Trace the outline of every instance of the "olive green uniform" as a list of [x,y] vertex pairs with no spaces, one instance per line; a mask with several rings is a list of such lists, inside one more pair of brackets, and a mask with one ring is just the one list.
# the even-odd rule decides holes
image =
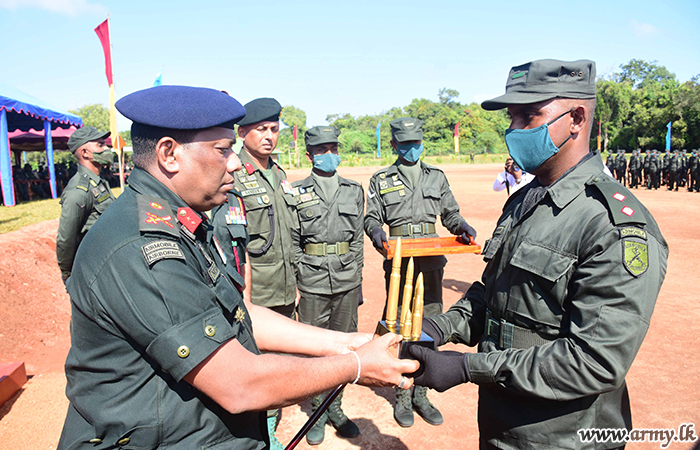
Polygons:
[[443,315],[432,318],[443,334],[444,340],[479,346],[478,354],[467,354],[467,364],[471,381],[479,385],[479,425],[482,448],[614,448],[622,443],[582,443],[576,431],[583,428],[632,428],[625,377],[647,331],[658,293],[665,275],[668,247],[651,214],[625,187],[603,173],[603,164],[599,153],[591,153],[553,184],[545,188],[535,181],[508,199],[491,239],[486,242],[483,253],[487,265],[480,282],[475,282],[462,299]]
[[78,171],[71,179],[62,193],[60,202],[62,209],[56,243],[56,251],[58,264],[64,281],[70,276],[76,253],[79,245],[85,235],[105,210],[115,199],[110,189],[108,182],[97,175],[82,165],[78,165]]
[[227,274],[241,293],[245,283],[244,278],[244,269],[246,249],[249,238],[246,228],[247,222],[245,207],[239,192],[235,189],[229,192],[225,203],[213,209],[211,213],[211,222],[216,238],[215,245],[220,248],[224,256],[223,260]]
[[[453,195],[445,174],[439,169],[419,161],[420,171],[418,180],[414,187],[399,169],[399,161],[375,173],[371,178],[367,194],[367,209],[363,228],[369,237],[375,227],[381,227],[386,223],[389,227],[390,239],[437,237],[435,225],[438,214],[441,218],[442,223],[452,234],[460,234],[459,228],[464,220],[459,213],[459,207]],[[440,314],[442,310],[442,281],[446,260],[444,256],[414,257],[414,278],[422,271],[424,277],[425,297],[425,316]],[[387,259],[384,263],[385,278],[387,289],[391,270],[391,261]],[[402,265],[402,275],[401,286],[404,282],[408,259]]]
[[297,285],[300,291],[299,313],[301,322],[337,331],[348,332],[357,331],[357,313],[359,289],[362,282],[364,193],[360,183],[340,177],[336,174],[332,176],[337,178],[338,187],[330,197],[320,186],[315,174],[293,184],[293,190],[297,203],[298,228],[292,229],[292,239],[297,271]]
[[[67,285],[72,307],[71,333],[72,345],[66,363],[67,393],[70,403],[58,449],[155,448],[189,449],[202,448],[261,449],[269,444],[264,415],[256,411],[232,415],[182,379],[229,340],[236,339],[250,352],[258,354],[250,318],[239,291],[223,273],[226,269],[221,254],[215,247],[213,230],[205,217],[188,208],[184,201],[148,173],[137,167],[131,174],[129,186],[82,242],[72,275]],[[244,246],[246,240],[238,238],[238,245]]]
[[294,255],[292,250],[291,231],[295,223],[293,209],[296,201],[292,194],[291,184],[287,181],[285,172],[269,158],[272,179],[268,180],[262,170],[257,167],[244,148],[239,155],[244,168],[235,174],[235,187],[241,194],[246,211],[247,223],[247,230],[250,236],[250,241],[248,246],[249,264],[252,278],[251,299],[254,304],[274,309],[287,311],[291,314],[296,295],[296,289],[294,267]]

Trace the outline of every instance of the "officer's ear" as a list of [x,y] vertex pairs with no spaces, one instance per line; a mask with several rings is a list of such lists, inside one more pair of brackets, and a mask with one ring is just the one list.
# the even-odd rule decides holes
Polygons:
[[313,154],[309,151],[307,151],[306,154],[307,159],[313,166]]
[[179,156],[178,151],[182,151],[182,146],[172,138],[167,136],[160,139],[156,145],[156,160],[160,168],[164,171],[171,174],[177,173],[179,170]]
[[391,138],[390,143],[391,145],[394,150],[397,150],[397,146],[396,142],[392,139]]

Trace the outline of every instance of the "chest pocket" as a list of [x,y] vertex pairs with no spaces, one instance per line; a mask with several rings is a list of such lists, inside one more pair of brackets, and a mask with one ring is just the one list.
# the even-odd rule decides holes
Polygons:
[[265,236],[269,235],[271,229],[270,226],[269,212],[272,210],[271,203],[258,203],[256,199],[262,197],[258,196],[251,196],[243,199],[246,209],[247,227],[248,233],[252,235],[261,235]]
[[308,206],[298,210],[298,216],[302,236],[312,236],[321,234],[321,213],[320,208],[317,206]]
[[510,262],[511,265],[536,275],[552,283],[556,282],[570,270],[576,260],[575,255],[570,254],[535,243],[525,240],[518,246]]
[[424,204],[426,209],[427,213],[434,216],[440,214],[440,204],[441,198],[439,190],[434,186],[423,186],[423,196],[425,200]]
[[360,212],[356,203],[344,202],[340,202],[338,205],[338,212],[340,221],[340,225],[342,230],[347,231],[354,232],[357,226],[357,222],[361,219]]

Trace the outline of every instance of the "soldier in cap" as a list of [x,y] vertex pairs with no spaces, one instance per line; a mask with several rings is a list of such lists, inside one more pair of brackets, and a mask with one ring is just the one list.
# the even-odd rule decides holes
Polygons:
[[615,173],[617,181],[626,186],[626,181],[627,161],[625,155],[625,150],[618,150],[617,155],[615,159]]
[[[298,226],[291,231],[297,271],[297,284],[300,294],[298,313],[301,322],[327,329],[345,332],[357,332],[358,316],[358,305],[361,293],[364,237],[363,232],[364,204],[364,191],[359,183],[339,176],[336,170],[341,161],[338,150],[340,130],[332,126],[317,126],[305,131],[306,155],[313,166],[311,175],[303,180],[293,183],[293,193],[296,199]],[[361,434],[358,428],[341,410],[341,393],[307,435],[307,442],[312,445],[320,444],[324,440],[325,424],[329,423],[336,428],[341,437],[352,438]],[[312,399],[312,410],[317,410],[325,396],[318,395]]]
[[[227,258],[204,212],[222,204],[233,187],[234,173],[242,167],[232,148],[235,141],[234,125],[246,114],[244,108],[233,98],[217,90],[180,86],[159,86],[130,94],[116,103],[117,109],[132,122],[133,157],[134,167],[129,185],[83,240],[67,287],[72,304],[71,347],[66,363],[67,393],[70,403],[58,449],[128,448],[158,448],[183,449],[214,448],[259,449],[270,447],[264,410],[289,405],[349,381],[370,385],[411,385],[412,381],[401,374],[416,371],[418,362],[392,358],[387,350],[399,337],[373,339],[365,333],[340,333],[301,324],[243,299],[239,287],[226,274]],[[262,351],[317,356],[311,358],[262,353]],[[236,245],[245,245],[245,239],[238,237]]]
[[[277,145],[279,133],[279,118],[282,108],[279,102],[272,98],[258,98],[245,104],[246,115],[238,124],[238,134],[244,146],[239,155],[244,168],[235,174],[235,187],[238,192],[229,193],[226,203],[212,212],[217,233],[227,234],[228,222],[237,220],[231,216],[233,208],[245,211],[247,229],[250,239],[247,249],[247,257],[241,253],[240,248],[226,248],[232,261],[241,260],[241,264],[246,261],[244,296],[254,304],[266,307],[287,317],[293,318],[298,297],[295,281],[294,262],[290,231],[294,224],[294,198],[284,170],[269,157]],[[267,412],[273,448],[282,448],[274,434],[279,422],[279,410],[275,409]]]
[[482,253],[487,264],[480,282],[474,282],[462,299],[443,315],[425,318],[423,328],[439,345],[449,341],[478,347],[478,353],[443,352],[414,346],[410,352],[422,365],[415,382],[441,391],[468,381],[479,385],[478,417],[481,448],[618,448],[625,443],[612,441],[590,442],[579,432],[581,428],[610,429],[631,429],[630,408],[625,378],[646,333],[667,266],[668,247],[649,211],[622,184],[605,175],[601,155],[588,149],[596,99],[595,62],[587,60],[572,61],[540,60],[511,68],[504,95],[481,103],[486,111],[507,108],[512,121],[504,136],[510,154],[522,168],[538,178],[511,197]]
[[[454,197],[444,172],[421,161],[420,157],[423,151],[423,120],[411,118],[401,118],[390,122],[392,137],[391,144],[399,156],[394,164],[375,173],[371,178],[367,193],[367,210],[364,223],[364,229],[378,251],[386,256],[387,235],[383,228],[384,223],[388,225],[390,239],[401,237],[408,239],[437,237],[435,223],[439,214],[443,225],[453,234],[460,235],[469,243],[469,237],[476,237],[476,232],[459,213],[459,207]],[[425,304],[424,315],[428,316],[442,313],[442,282],[446,260],[445,256],[426,256],[414,258],[414,284],[419,273],[423,273],[425,290],[424,299]],[[438,425],[443,422],[442,414],[427,399],[427,388],[417,387],[412,393],[398,389],[393,415],[400,426],[411,427],[414,421],[414,408],[429,424]],[[392,268],[390,260],[385,260],[383,265],[387,292]],[[405,283],[408,259],[404,259],[401,269],[401,286]]]
[[100,176],[101,166],[113,163],[113,154],[105,144],[105,139],[109,136],[110,132],[101,132],[90,126],[85,126],[73,132],[68,141],[68,146],[78,161],[77,173],[72,177],[61,194],[60,202],[62,208],[56,242],[56,253],[58,263],[64,284],[70,275],[78,247],[85,235],[105,210],[115,199],[107,181]]

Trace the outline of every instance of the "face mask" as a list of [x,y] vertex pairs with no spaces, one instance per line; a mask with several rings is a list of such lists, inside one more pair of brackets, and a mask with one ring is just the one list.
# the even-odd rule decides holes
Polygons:
[[333,173],[341,162],[341,158],[338,154],[332,153],[324,153],[326,154],[315,155],[313,158],[313,164],[314,168],[327,173]]
[[93,152],[93,160],[99,164],[104,165],[108,165],[113,163],[114,152],[107,150],[100,152]]
[[505,140],[509,153],[516,163],[526,172],[532,172],[542,165],[548,159],[558,152],[560,147],[564,145],[571,137],[571,135],[557,147],[552,141],[547,127],[552,124],[573,110],[573,109],[563,113],[551,121],[536,128],[532,129],[507,129],[505,133]]
[[423,146],[422,141],[420,144],[414,143],[407,143],[403,144],[401,143],[397,143],[397,149],[400,156],[407,161],[413,163],[417,161],[420,157],[423,151]]

